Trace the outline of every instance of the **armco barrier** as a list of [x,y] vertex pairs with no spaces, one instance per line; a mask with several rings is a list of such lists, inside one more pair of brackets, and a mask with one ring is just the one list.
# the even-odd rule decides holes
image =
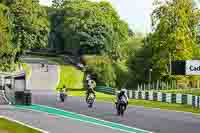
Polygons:
[[[188,94],[181,94],[165,93],[153,91],[138,91],[128,90],[128,97],[131,99],[138,99],[147,100],[163,102],[167,103],[178,104],[192,105],[194,107],[200,108],[200,96],[195,96]],[[101,92],[109,94],[115,95],[116,89],[114,89],[110,87],[101,86],[97,86],[95,90]]]
[[103,93],[115,95],[115,89],[110,87],[101,86],[97,86],[95,89],[95,91],[99,92],[103,92]]
[[[193,96],[189,94],[188,95],[186,94],[177,94],[165,93],[159,92],[147,91],[143,92],[145,91],[130,91],[129,89],[128,95],[130,99],[138,99],[147,100],[163,102],[168,103],[179,104],[183,104],[192,105],[194,107],[200,108],[200,96]],[[131,92],[131,96],[130,94]]]

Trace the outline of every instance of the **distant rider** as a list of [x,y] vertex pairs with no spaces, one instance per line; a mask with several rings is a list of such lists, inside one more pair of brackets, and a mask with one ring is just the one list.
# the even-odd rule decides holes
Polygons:
[[60,99],[63,103],[64,102],[65,96],[66,96],[64,90],[62,89],[60,89]]
[[86,103],[88,100],[88,96],[89,98],[90,93],[93,93],[95,97],[96,97],[94,89],[96,86],[96,82],[93,80],[89,80],[88,83],[88,87],[86,93]]
[[122,89],[119,93],[118,91],[117,98],[116,102],[117,101],[116,103],[116,107],[118,108],[119,107],[119,103],[124,105],[126,111],[126,109],[128,104],[128,100],[127,91],[126,89]]

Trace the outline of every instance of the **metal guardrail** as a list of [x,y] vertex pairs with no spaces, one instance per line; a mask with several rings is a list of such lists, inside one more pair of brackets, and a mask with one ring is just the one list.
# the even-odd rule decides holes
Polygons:
[[137,99],[146,100],[162,102],[167,103],[175,104],[179,104],[190,105],[194,107],[200,108],[200,96],[196,96],[188,94],[179,94],[167,93],[151,91],[137,91],[129,90],[128,93],[128,97],[131,99]]
[[115,95],[116,89],[110,87],[102,86],[97,86],[95,89],[95,91],[104,93],[109,94]]

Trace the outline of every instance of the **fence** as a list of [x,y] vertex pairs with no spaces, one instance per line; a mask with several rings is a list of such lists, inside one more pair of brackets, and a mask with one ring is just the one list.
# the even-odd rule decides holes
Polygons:
[[96,90],[94,91],[101,92],[108,94],[115,95],[116,89],[109,87],[102,86],[98,86],[94,89]]
[[135,91],[129,90],[128,93],[128,97],[131,99],[138,99],[147,100],[163,102],[168,103],[179,104],[183,104],[192,105],[194,107],[200,108],[200,96],[195,96],[188,94],[176,94],[166,93],[150,91]]

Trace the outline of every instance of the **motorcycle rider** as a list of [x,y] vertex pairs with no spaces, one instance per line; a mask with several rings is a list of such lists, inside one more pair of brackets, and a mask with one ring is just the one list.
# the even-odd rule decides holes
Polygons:
[[60,89],[60,98],[61,102],[64,102],[65,96],[66,96],[64,90],[62,89]]
[[96,97],[94,89],[96,86],[96,82],[93,80],[89,80],[88,83],[88,87],[86,93],[86,103],[88,100],[88,98],[91,93],[95,94],[94,95],[94,97]]
[[120,89],[122,90],[118,92],[117,94],[117,98],[116,102],[117,100],[116,105],[117,110],[119,106],[119,104],[123,104],[125,108],[126,111],[126,109],[128,104],[128,100],[127,91],[126,89]]

